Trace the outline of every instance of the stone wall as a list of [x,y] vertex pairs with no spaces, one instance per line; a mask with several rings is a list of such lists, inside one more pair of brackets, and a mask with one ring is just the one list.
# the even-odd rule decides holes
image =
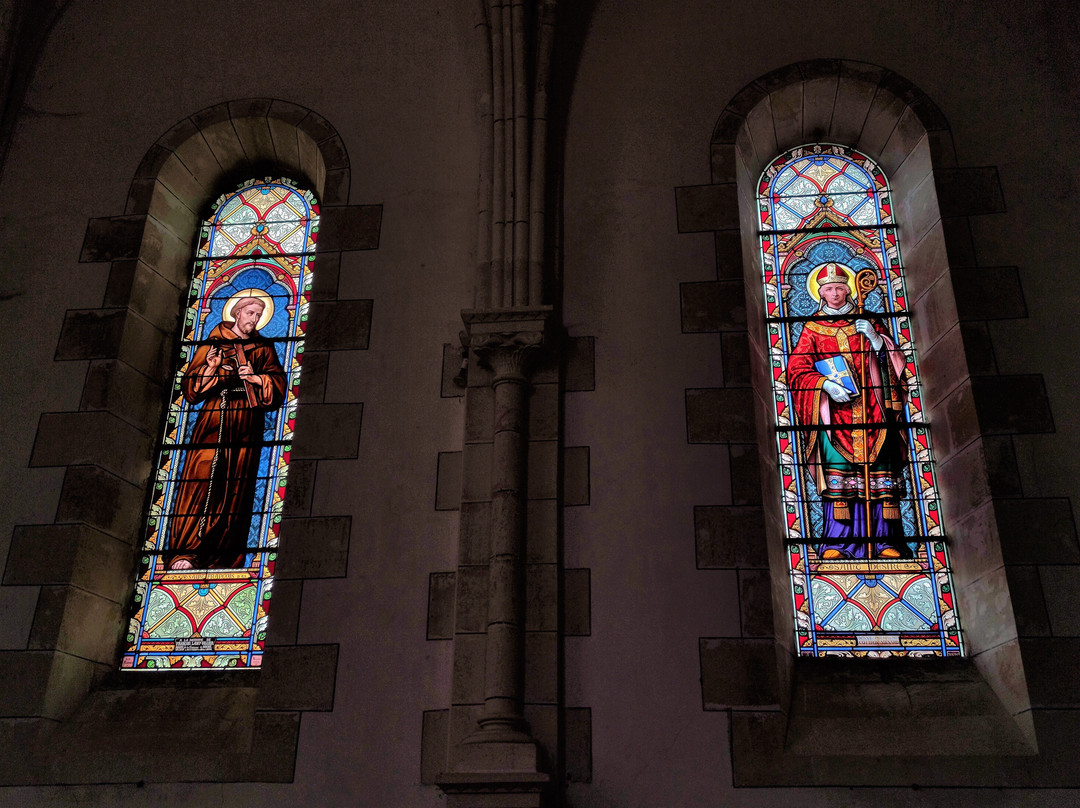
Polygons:
[[[548,802],[582,806],[1066,805],[1076,794],[1080,552],[1072,512],[1080,466],[1075,407],[1078,279],[1068,247],[1077,228],[1074,97],[1080,89],[1080,39],[1067,4],[832,3],[826,18],[798,17],[783,3],[599,1],[559,7],[553,79],[544,301],[530,301],[552,337],[525,391],[523,712],[553,786]],[[486,699],[491,590],[492,456],[500,431],[490,362],[459,339],[477,265],[477,189],[491,102],[474,10],[452,2],[145,4],[71,2],[34,55],[13,57],[32,73],[0,178],[5,375],[0,385],[0,558],[0,801],[12,805],[436,805]],[[879,157],[894,184],[948,525],[971,657],[960,665],[812,665],[791,657],[788,586],[778,550],[770,425],[763,417],[756,265],[747,255],[747,190],[764,162],[792,144],[835,138]],[[262,671],[152,676],[116,671],[152,454],[197,221],[230,183],[280,172],[311,188],[325,207],[270,643]],[[507,790],[489,803],[516,804]]]

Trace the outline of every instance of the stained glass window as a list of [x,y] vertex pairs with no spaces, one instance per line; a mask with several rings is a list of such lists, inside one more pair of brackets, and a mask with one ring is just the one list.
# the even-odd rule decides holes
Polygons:
[[295,187],[289,180],[250,181],[217,201],[202,230],[194,266],[171,397],[157,454],[150,504],[141,541],[142,553],[122,669],[259,667],[264,646],[294,422],[318,224],[318,207],[311,194]]
[[758,186],[760,241],[778,451],[798,654],[814,656],[953,656],[963,654],[929,432],[924,416],[916,354],[889,187],[881,170],[866,155],[836,145],[809,145],[788,151],[765,169]]

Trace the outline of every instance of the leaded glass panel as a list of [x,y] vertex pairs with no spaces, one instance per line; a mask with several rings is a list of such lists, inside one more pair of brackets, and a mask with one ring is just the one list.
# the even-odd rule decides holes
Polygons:
[[758,189],[761,255],[777,441],[798,654],[872,656],[959,655],[963,652],[940,510],[930,436],[925,420],[902,265],[887,178],[870,159],[849,148],[813,144],[788,151],[764,170]]
[[286,180],[251,181],[219,199],[203,228],[194,264],[177,364],[156,463],[150,506],[141,540],[141,559],[122,669],[259,667],[264,645],[294,425],[318,225],[318,207],[312,196]]

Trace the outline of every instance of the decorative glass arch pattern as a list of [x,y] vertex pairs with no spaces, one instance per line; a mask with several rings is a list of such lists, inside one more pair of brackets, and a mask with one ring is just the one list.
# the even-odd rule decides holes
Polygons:
[[937,491],[935,466],[921,398],[917,360],[887,179],[868,157],[843,146],[816,144],[791,149],[767,166],[757,186],[762,266],[779,461],[798,654],[812,656],[957,656],[963,651]]
[[151,499],[142,540],[142,553],[122,669],[259,667],[265,640],[302,361],[319,216],[314,197],[287,180],[250,181],[218,200],[201,231],[168,409],[158,451]]

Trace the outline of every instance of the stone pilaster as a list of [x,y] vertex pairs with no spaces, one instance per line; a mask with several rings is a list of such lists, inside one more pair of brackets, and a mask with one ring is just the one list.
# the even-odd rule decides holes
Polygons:
[[[448,770],[437,779],[452,805],[468,806],[499,793],[499,805],[539,806],[551,779],[544,769],[552,751],[546,749],[535,739],[525,716],[526,648],[526,540],[528,525],[529,407],[532,373],[550,343],[550,307],[518,307],[510,309],[463,312],[474,369],[489,374],[481,388],[470,379],[470,392],[490,388],[491,414],[483,407],[467,408],[467,435],[490,429],[490,502],[487,530],[487,604],[482,675],[477,664],[455,664],[454,692],[472,692],[483,699],[469,714],[475,717],[470,730],[459,739],[452,738]],[[462,556],[476,555],[479,548],[463,549]],[[469,653],[464,646],[455,652],[460,658]],[[465,704],[457,708],[459,716],[465,714]],[[472,660],[477,663],[481,654],[473,653]]]

